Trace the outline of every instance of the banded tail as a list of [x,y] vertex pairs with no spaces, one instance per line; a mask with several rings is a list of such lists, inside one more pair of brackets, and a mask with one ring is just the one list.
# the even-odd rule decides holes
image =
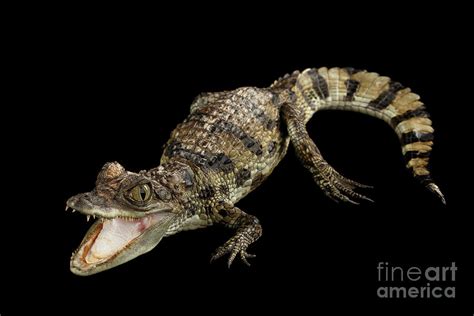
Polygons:
[[317,69],[307,69],[301,73],[297,72],[279,79],[269,88],[275,91],[290,89],[296,96],[296,105],[304,114],[305,124],[316,111],[330,109],[344,110],[364,113],[381,119],[388,123],[396,132],[401,142],[403,153],[407,163],[406,167],[411,170],[414,177],[436,195],[437,195],[445,205],[445,199],[439,188],[432,180],[428,166],[433,143],[433,132],[432,123],[423,103],[419,100],[419,96],[401,84],[377,73],[357,70],[350,68],[329,68],[324,67]]

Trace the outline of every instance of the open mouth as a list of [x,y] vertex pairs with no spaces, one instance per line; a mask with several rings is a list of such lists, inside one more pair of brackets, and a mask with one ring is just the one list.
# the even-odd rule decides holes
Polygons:
[[169,212],[158,212],[139,218],[124,217],[106,218],[100,217],[94,223],[86,234],[78,249],[72,255],[70,265],[72,272],[79,275],[90,275],[118,265],[128,261],[150,250],[159,243],[169,226],[174,215]]

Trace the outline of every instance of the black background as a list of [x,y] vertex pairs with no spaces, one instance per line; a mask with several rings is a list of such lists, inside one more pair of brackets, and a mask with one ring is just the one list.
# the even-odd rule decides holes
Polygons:
[[[165,311],[214,313],[271,311],[342,314],[352,313],[455,314],[465,307],[472,313],[473,290],[472,223],[469,205],[469,186],[460,183],[470,179],[466,151],[470,144],[464,119],[471,89],[466,79],[471,65],[466,62],[469,53],[462,39],[464,20],[448,23],[441,17],[457,18],[455,11],[438,8],[437,14],[356,14],[347,9],[342,16],[319,13],[311,17],[288,13],[296,22],[282,15],[263,21],[260,14],[248,10],[234,18],[227,16],[187,19],[164,23],[157,17],[99,15],[74,17],[71,22],[67,16],[50,25],[33,47],[37,53],[31,61],[37,104],[17,115],[32,134],[31,150],[21,141],[12,141],[10,146],[31,153],[14,157],[41,181],[28,181],[40,198],[34,201],[31,219],[23,219],[32,234],[5,233],[13,249],[5,271],[10,290],[3,298],[13,313],[29,306],[12,302],[18,297],[26,297],[38,310],[53,311],[63,302],[68,310],[84,309],[89,311],[131,308],[135,311],[149,310],[157,314]],[[325,157],[335,168],[348,177],[376,187],[366,193],[377,202],[358,206],[337,204],[327,199],[297,160],[292,149],[267,181],[237,205],[260,218],[264,232],[262,238],[249,249],[257,254],[250,269],[237,261],[229,271],[223,259],[209,265],[210,254],[231,236],[231,231],[218,227],[182,233],[163,240],[153,251],[119,267],[90,277],[78,277],[69,272],[69,258],[89,227],[84,216],[63,212],[67,197],[92,189],[97,173],[106,161],[117,161],[132,171],[155,167],[159,162],[162,147],[174,127],[187,116],[190,103],[199,92],[228,90],[243,86],[267,86],[284,73],[320,66],[348,66],[375,71],[399,81],[421,95],[431,114],[436,131],[431,173],[447,197],[448,206],[444,206],[414,180],[405,168],[397,136],[384,122],[357,113],[335,112],[318,112],[308,124],[309,132]],[[458,267],[456,300],[424,299],[384,300],[376,297],[378,261],[408,266],[448,265],[454,261]]]

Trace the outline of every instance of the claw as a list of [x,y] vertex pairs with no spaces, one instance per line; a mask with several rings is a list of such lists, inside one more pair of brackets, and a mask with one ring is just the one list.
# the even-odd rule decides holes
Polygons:
[[[370,202],[374,202],[373,200],[363,195],[345,187],[340,187],[339,189],[346,194],[354,198],[355,198],[368,201]],[[359,204],[358,202],[357,204]]]
[[426,185],[427,188],[436,195],[438,196],[443,204],[446,205],[446,201],[444,196],[440,189],[439,188],[435,183],[430,183]]
[[373,200],[361,194],[354,191],[354,189],[359,188],[371,188],[371,186],[364,185],[350,179],[346,178],[333,169],[328,165],[326,165],[322,172],[315,177],[315,180],[323,190],[328,197],[337,202],[341,201],[350,203],[356,205],[361,204],[357,201],[352,200],[354,199],[366,200],[370,202],[374,202]]
[[227,265],[228,268],[230,269],[231,266],[237,254],[238,253],[234,250],[229,257]]
[[338,199],[344,202],[347,202],[355,205],[359,205],[361,204],[357,202],[344,195],[339,192],[339,194],[337,196]]
[[352,200],[350,198],[346,197],[345,202],[348,202],[354,205],[360,205],[360,203]]
[[368,185],[360,183],[353,181],[355,183],[351,183],[354,185],[358,187],[358,188],[367,189],[372,189],[375,187],[371,185]]
[[245,262],[243,263],[249,267],[251,266],[251,265],[244,256],[241,256],[242,263],[243,262]]
[[374,203],[376,202],[372,199],[368,197],[361,194],[358,194],[358,197],[363,200],[373,203]]
[[337,172],[335,172],[335,177],[341,182],[345,183],[346,185],[347,186],[352,188],[353,189],[357,188],[368,189],[373,189],[374,187],[372,186],[363,184],[353,180],[347,178],[343,176]]
[[240,258],[247,266],[251,266],[247,259],[248,258],[252,258],[257,257],[252,254],[248,254],[245,250],[248,245],[244,244],[240,244],[234,240],[231,239],[222,246],[217,249],[210,259],[210,263],[228,253],[230,253],[227,263],[227,267],[230,268],[238,254],[240,254]]
[[223,256],[225,254],[223,253],[219,253],[219,249],[211,256],[210,263],[211,263],[217,259]]
[[240,253],[240,257],[243,262],[248,266],[250,267],[252,265],[248,262],[247,258],[254,258],[257,256],[255,255],[246,253],[245,251],[241,251]]

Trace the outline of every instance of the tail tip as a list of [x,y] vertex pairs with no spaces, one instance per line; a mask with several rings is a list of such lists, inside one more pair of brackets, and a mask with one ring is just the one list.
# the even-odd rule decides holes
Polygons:
[[444,205],[446,205],[446,201],[444,196],[440,189],[439,188],[435,183],[430,183],[426,185],[427,189],[434,193],[441,201]]

